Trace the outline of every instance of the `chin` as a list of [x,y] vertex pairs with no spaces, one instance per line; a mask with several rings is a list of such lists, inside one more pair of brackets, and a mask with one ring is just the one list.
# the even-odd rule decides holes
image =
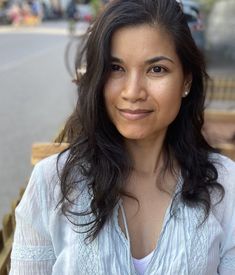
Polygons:
[[120,133],[125,139],[136,140],[142,140],[146,138],[147,136],[146,134],[138,132],[120,132]]

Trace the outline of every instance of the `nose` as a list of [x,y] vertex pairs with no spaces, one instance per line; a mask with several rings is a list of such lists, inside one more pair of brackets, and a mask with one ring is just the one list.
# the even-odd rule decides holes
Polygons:
[[136,73],[134,73],[127,76],[125,83],[125,84],[122,91],[122,98],[125,100],[132,102],[142,101],[146,100],[147,96],[147,93],[143,77]]

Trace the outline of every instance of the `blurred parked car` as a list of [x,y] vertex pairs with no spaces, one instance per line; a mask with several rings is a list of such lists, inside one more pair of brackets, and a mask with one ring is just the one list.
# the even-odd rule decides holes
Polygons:
[[59,2],[50,2],[42,0],[42,12],[43,16],[42,20],[44,21],[49,20],[58,20],[63,18],[63,11],[61,7],[58,3]]
[[93,10],[91,6],[92,5],[86,4],[77,4],[76,6],[79,20],[91,22],[89,21],[92,21],[93,17],[94,13],[93,15]]
[[7,14],[6,10],[0,10],[0,25],[6,25],[10,24],[10,21],[7,15]]
[[91,5],[89,4],[81,3],[77,3],[76,0],[71,0],[68,5],[66,11],[67,18],[72,19],[76,21],[80,20],[83,21],[91,22],[94,16],[94,12]]
[[183,9],[184,13],[186,16],[187,21],[193,37],[199,49],[203,51],[205,50],[205,29],[201,13],[200,6],[198,3],[190,0],[182,0]]
[[7,25],[11,23],[10,19],[8,15],[8,11],[11,5],[11,2],[9,1],[3,1],[3,4],[0,9],[0,25]]

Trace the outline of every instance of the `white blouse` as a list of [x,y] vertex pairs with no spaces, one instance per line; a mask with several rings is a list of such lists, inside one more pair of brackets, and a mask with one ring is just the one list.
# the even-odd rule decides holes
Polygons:
[[[112,217],[108,220],[96,239],[90,243],[85,242],[86,233],[77,233],[76,228],[61,213],[61,208],[57,206],[60,196],[60,187],[56,171],[56,154],[38,163],[35,167],[24,195],[16,210],[16,228],[13,245],[10,275],[135,275],[136,271],[130,249],[130,242],[122,231],[118,223],[118,212],[121,202],[116,205]],[[212,198],[213,206],[208,218],[202,226],[198,227],[204,212],[199,208],[191,208],[179,201],[175,210],[176,215],[171,217],[169,211],[170,205],[167,209],[157,246],[145,270],[144,275],[231,275],[235,274],[235,163],[227,158],[219,155],[211,156],[218,161],[217,167],[219,174],[219,182],[225,187],[225,196],[222,202],[215,206],[216,195],[213,191]],[[85,179],[76,190],[80,193],[73,211],[81,211],[89,208],[91,198],[88,192]],[[92,220],[92,215],[79,217],[79,222],[84,223]],[[177,184],[178,188],[182,187],[182,178]],[[63,166],[63,159],[59,166]]]

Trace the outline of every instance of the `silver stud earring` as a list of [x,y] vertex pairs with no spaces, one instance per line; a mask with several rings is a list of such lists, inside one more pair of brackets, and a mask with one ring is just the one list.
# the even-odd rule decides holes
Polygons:
[[184,93],[183,97],[186,97],[189,93],[189,91],[187,89]]

